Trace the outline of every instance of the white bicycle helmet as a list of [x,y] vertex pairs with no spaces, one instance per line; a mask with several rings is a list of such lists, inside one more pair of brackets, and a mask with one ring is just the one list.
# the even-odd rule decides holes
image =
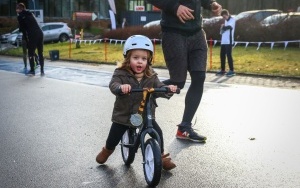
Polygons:
[[152,56],[153,52],[153,45],[151,41],[148,37],[141,35],[132,35],[134,36],[130,36],[126,41],[124,45],[123,54],[125,58],[126,56],[128,51],[131,50],[136,49],[140,49],[149,50]]

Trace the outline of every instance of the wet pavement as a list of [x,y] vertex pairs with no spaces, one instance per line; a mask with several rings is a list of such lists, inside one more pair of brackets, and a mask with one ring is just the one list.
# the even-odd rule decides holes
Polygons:
[[[111,114],[115,98],[110,92],[107,86],[115,66],[74,63],[59,61],[46,61],[45,77],[41,77],[38,69],[34,77],[25,76],[21,59],[4,56],[0,56],[0,165],[0,187],[10,188],[17,187],[88,187],[115,188],[132,187],[136,188],[147,187],[143,173],[141,151],[137,153],[134,163],[129,167],[124,166],[119,146],[104,165],[98,165],[94,160],[104,143],[111,124]],[[181,120],[184,104],[184,99],[187,87],[182,90],[181,94],[173,96],[170,100],[158,99],[158,105],[156,117],[164,133],[165,147],[166,152],[170,152],[173,160],[178,166],[170,172],[163,171],[159,187],[169,188],[200,187],[217,188],[221,187],[228,188],[236,187],[241,188],[268,188],[281,187],[295,188],[300,187],[300,151],[299,147],[300,139],[299,135],[300,129],[300,91],[298,82],[284,79],[266,78],[237,76],[229,79],[225,77],[217,77],[213,74],[208,73],[202,101],[193,121],[195,130],[208,137],[207,143],[201,144],[175,139],[176,126]],[[163,69],[155,69],[163,80],[168,77],[167,71]]]
[[[94,64],[81,62],[65,61],[53,61],[45,60],[46,65],[45,69],[46,77],[63,80],[73,81],[78,82],[95,85],[104,86],[108,86],[108,82],[110,81],[111,75],[113,71],[116,67],[115,65],[99,64]],[[271,87],[291,89],[300,89],[300,78],[296,78],[269,76],[252,75],[242,74],[237,74],[237,76],[232,77],[220,76],[216,76],[215,73],[208,71],[206,79],[206,83],[217,84],[228,84],[251,85],[256,86]],[[26,71],[23,68],[23,64],[19,61],[22,60],[18,57],[0,56],[0,70],[10,71],[25,74]],[[156,68],[155,70],[158,74],[161,80],[163,80],[169,77],[167,69]],[[39,70],[37,68],[37,75],[39,74]],[[189,82],[189,78],[188,76],[187,82]]]
[[[50,63],[54,65],[48,65],[46,60],[46,65],[45,69],[46,75],[45,77],[61,80],[71,81],[76,82],[94,85],[103,86],[108,86],[108,84],[111,78],[112,73],[104,70],[98,70],[84,69],[79,67],[61,66],[60,67],[58,63]],[[0,70],[10,71],[12,72],[24,74],[29,70],[29,68],[25,69],[24,70],[24,65],[21,63],[19,58],[10,58],[6,59],[1,59],[0,62]],[[36,74],[37,76],[41,73],[40,72],[38,67],[36,70]]]

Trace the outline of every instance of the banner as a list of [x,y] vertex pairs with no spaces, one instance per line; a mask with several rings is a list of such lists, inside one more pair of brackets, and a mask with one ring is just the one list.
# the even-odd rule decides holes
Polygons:
[[[257,46],[257,50],[259,50],[262,44],[270,44],[271,50],[273,49],[275,43],[276,44],[283,44],[284,46],[284,50],[287,48],[289,43],[299,43],[299,49],[300,47],[300,40],[295,40],[291,41],[285,41],[267,42],[251,42],[239,41],[235,41],[234,47],[238,44],[244,44],[245,46],[245,48],[247,48],[249,44],[256,44]],[[105,39],[87,40],[83,40],[71,39],[71,42],[74,42],[79,41],[80,43],[84,42],[85,44],[88,43],[91,45],[92,44],[94,44],[98,42],[100,43],[103,42],[108,41],[110,45],[111,44],[114,43],[115,45],[117,44],[121,44],[121,46],[127,40],[115,39]],[[207,42],[213,41],[213,46],[214,46],[218,43],[222,42],[221,41],[215,40],[207,40]],[[161,39],[150,39],[154,42],[157,41],[161,43]],[[113,12],[111,10],[111,14],[114,16]]]
[[111,29],[114,30],[116,29],[116,21],[114,12],[111,10],[109,10],[109,12],[111,23]]
[[116,12],[115,1],[113,0],[108,0],[108,2],[110,6],[110,7],[114,14],[116,14]]
[[[292,41],[277,41],[261,42],[255,42],[239,41],[235,41],[234,47],[238,44],[245,44],[245,48],[247,48],[249,44],[257,44],[257,50],[259,50],[262,44],[270,44],[271,49],[273,49],[275,43],[276,44],[284,44],[284,49],[286,49],[289,43],[299,43],[299,49],[300,47],[300,40],[294,40]],[[214,46],[219,42],[220,42],[222,41],[214,40]],[[210,41],[209,39],[208,41]]]

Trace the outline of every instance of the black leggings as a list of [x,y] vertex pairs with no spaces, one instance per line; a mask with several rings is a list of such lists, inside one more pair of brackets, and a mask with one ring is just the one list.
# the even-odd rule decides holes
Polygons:
[[[121,124],[115,123],[113,122],[111,127],[109,133],[108,137],[106,141],[106,148],[110,150],[114,150],[115,148],[119,143],[123,135],[128,128],[129,127]],[[163,134],[161,129],[155,120],[153,120],[152,123],[154,128],[157,132],[160,137],[161,141],[161,153],[165,152],[164,151],[164,143]]]
[[35,58],[35,52],[36,48],[38,52],[38,56],[40,67],[41,65],[41,70],[45,69],[44,68],[44,64],[43,49],[43,33],[41,32],[42,33],[37,33],[34,35],[29,37],[29,42],[27,44],[28,50],[28,54],[30,66],[32,71],[34,70],[35,62],[34,64]]
[[24,38],[24,41],[22,38],[22,43],[23,57],[24,66],[27,67],[27,42]]
[[[192,71],[190,72],[191,80],[191,84],[187,92],[185,99],[185,107],[183,116],[182,121],[182,123],[189,124],[191,123],[194,116],[200,103],[202,97],[204,85],[205,78],[206,76],[206,72],[204,71]],[[166,80],[162,82],[168,85],[172,84],[175,85],[183,89],[185,82],[181,83],[172,82],[171,80]]]

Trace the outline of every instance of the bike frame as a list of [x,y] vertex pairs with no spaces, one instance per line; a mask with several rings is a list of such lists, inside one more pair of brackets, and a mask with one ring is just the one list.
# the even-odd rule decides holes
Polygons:
[[[163,88],[144,88],[132,89],[131,92],[146,92],[146,96],[144,97],[142,103],[141,101],[140,109],[141,109],[145,110],[142,112],[143,122],[141,126],[136,128],[129,128],[130,132],[134,138],[134,143],[132,144],[127,144],[123,146],[128,147],[134,148],[135,153],[137,153],[137,151],[140,145],[141,145],[141,150],[144,157],[145,146],[144,141],[147,134],[151,137],[157,140],[158,143],[161,147],[161,139],[159,135],[155,129],[153,128],[152,119],[153,121],[151,107],[152,103],[151,102],[151,98],[153,97],[152,93],[157,93],[159,92],[166,93],[170,90],[166,87],[161,87]],[[178,94],[180,93],[180,89],[177,89],[176,93]],[[136,129],[139,129],[138,133],[136,133]]]
[[[135,136],[136,138],[134,142],[133,147],[135,150],[136,153],[140,145],[141,145],[142,154],[144,155],[144,148],[145,150],[144,141],[147,134],[151,136],[152,138],[156,139],[160,146],[161,146],[161,139],[159,135],[155,129],[153,127],[152,120],[153,120],[152,116],[151,105],[152,105],[151,101],[152,93],[154,92],[150,92],[148,91],[146,95],[144,111],[142,115],[143,119],[143,123],[142,123],[141,127],[137,128],[129,128],[132,129],[134,133],[135,131],[133,130],[139,129],[139,131]],[[132,89],[131,93],[132,92],[141,92],[146,90],[144,89]]]

